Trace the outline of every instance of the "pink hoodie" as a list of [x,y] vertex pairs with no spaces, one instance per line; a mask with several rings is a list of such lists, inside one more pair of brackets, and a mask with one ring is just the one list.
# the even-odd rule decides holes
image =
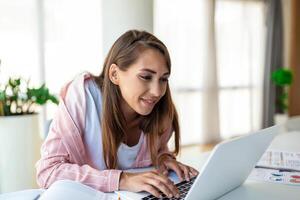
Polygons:
[[[111,192],[119,189],[119,180],[122,170],[114,169],[106,169],[106,166],[101,167],[105,170],[95,169],[88,157],[85,148],[82,137],[85,126],[86,102],[85,98],[84,81],[92,77],[89,73],[84,73],[79,75],[72,81],[65,86],[63,88],[60,95],[61,99],[55,116],[51,124],[48,135],[41,148],[41,159],[36,163],[37,173],[37,181],[40,187],[47,188],[53,183],[58,180],[66,179],[80,182],[103,192]],[[145,139],[141,146],[134,164],[133,168],[146,167],[151,165],[152,163],[149,149],[147,147],[147,139]],[[167,144],[172,132],[170,127],[157,142],[159,146],[159,157],[163,154],[171,154],[167,146]]]

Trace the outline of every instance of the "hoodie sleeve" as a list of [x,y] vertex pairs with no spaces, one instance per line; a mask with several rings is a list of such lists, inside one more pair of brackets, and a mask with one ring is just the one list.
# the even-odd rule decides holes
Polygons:
[[103,192],[111,192],[119,189],[119,180],[122,170],[98,170],[87,164],[85,150],[82,138],[82,132],[84,129],[84,119],[85,111],[84,88],[84,78],[70,83],[62,90],[61,97],[62,97],[56,114],[51,124],[48,135],[41,148],[41,159],[36,163],[37,175],[37,182],[40,187],[45,188],[49,188],[54,181],[66,179],[80,182],[93,188]]

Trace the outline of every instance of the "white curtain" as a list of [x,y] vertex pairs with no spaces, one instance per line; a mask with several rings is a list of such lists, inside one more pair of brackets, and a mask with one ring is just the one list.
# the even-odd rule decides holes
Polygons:
[[23,78],[30,79],[32,84],[36,84],[41,82],[40,78],[39,61],[39,28],[37,6],[35,0],[25,0],[21,1],[17,0],[2,1],[0,3],[0,58],[1,62],[0,71],[0,83],[7,81],[9,76],[17,77],[22,76]]
[[216,3],[216,14],[215,18],[216,32],[217,55],[220,103],[220,120],[221,134],[222,138],[227,138],[236,135],[244,134],[261,128],[262,109],[263,77],[265,49],[266,26],[265,23],[265,2],[253,0],[244,1],[224,0],[218,0]]
[[165,0],[163,1],[155,1],[154,6],[154,32],[167,46],[170,52],[172,61],[172,74],[170,80],[170,85],[173,92],[173,96],[179,113],[183,144],[201,143],[205,143],[219,140],[220,133],[219,128],[218,95],[218,91],[214,37],[214,1],[208,0],[188,0],[184,1],[178,0]]
[[247,133],[260,128],[261,109],[262,75],[264,56],[264,39],[265,35],[264,18],[264,1],[210,0],[188,0],[184,1],[176,0],[167,0],[161,1],[157,0],[154,4],[154,33],[165,42],[170,51],[172,62],[172,72],[170,83],[174,99],[179,112],[183,144],[204,143],[216,142],[221,139]]
[[[45,80],[49,88],[58,94],[62,86],[68,81],[69,81],[77,74],[84,71],[88,71],[97,74],[101,71],[103,58],[102,57],[102,52],[101,5],[101,1],[95,0],[91,0],[87,1],[81,0],[74,1],[70,0],[44,0],[43,8],[44,17],[43,24],[45,33],[43,42],[44,44],[45,70]],[[47,107],[47,118],[50,119],[53,117],[56,110],[56,105],[48,104]]]
[[218,86],[217,65],[216,47],[215,34],[215,19],[214,21],[215,13],[215,1],[206,0],[204,6],[204,11],[203,15],[205,27],[204,31],[203,46],[205,55],[203,58],[203,71],[202,76],[203,100],[202,105],[203,109],[202,116],[203,130],[202,139],[201,143],[212,143],[220,141],[219,108],[219,90]]

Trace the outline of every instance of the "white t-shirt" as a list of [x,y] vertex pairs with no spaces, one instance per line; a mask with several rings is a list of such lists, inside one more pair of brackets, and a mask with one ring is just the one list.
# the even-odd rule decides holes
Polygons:
[[[104,169],[105,163],[103,158],[102,149],[102,142],[101,144],[102,139],[101,124],[100,119],[102,110],[102,104],[101,91],[95,82],[95,81],[90,79],[85,82],[86,107],[85,128],[83,141],[84,139],[85,146],[90,158],[91,158],[92,162],[97,169],[102,170]],[[118,169],[127,169],[132,168],[133,164],[135,161],[144,139],[143,131],[140,136],[139,142],[135,145],[130,147],[123,143],[119,146],[117,154],[118,158]]]

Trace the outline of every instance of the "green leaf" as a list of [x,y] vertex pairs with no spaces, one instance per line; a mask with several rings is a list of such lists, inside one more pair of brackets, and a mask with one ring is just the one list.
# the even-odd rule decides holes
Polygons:
[[12,115],[10,107],[10,105],[4,105],[4,110],[5,116]]
[[5,91],[0,91],[0,101],[5,101],[6,97]]
[[50,101],[58,105],[59,104],[59,100],[53,95],[49,95],[49,97]]
[[[36,108],[32,105],[42,105],[46,104],[48,100],[58,105],[58,99],[52,94],[50,94],[49,89],[43,84],[37,88],[29,88],[29,81],[20,78],[16,79],[10,77],[8,81],[4,86],[5,90],[0,90],[0,115],[17,115],[33,113],[36,112],[31,108]],[[24,111],[19,109],[17,110],[11,109],[11,106],[17,102],[18,108],[30,105],[31,110],[26,110]]]
[[21,79],[19,78],[17,79],[9,78],[9,87],[10,85],[13,89],[14,88],[20,85],[21,81]]
[[282,86],[291,85],[291,84],[293,80],[293,75],[291,71],[292,70],[290,70],[286,68],[281,68],[277,70],[273,71],[271,76],[273,83],[274,83],[279,86]]
[[50,94],[49,91],[49,89],[43,84],[40,88],[36,89],[28,89],[28,93],[27,93],[29,98],[30,98],[36,103],[40,105],[44,105],[48,100],[52,101],[54,103],[58,104],[58,101],[55,96]]

